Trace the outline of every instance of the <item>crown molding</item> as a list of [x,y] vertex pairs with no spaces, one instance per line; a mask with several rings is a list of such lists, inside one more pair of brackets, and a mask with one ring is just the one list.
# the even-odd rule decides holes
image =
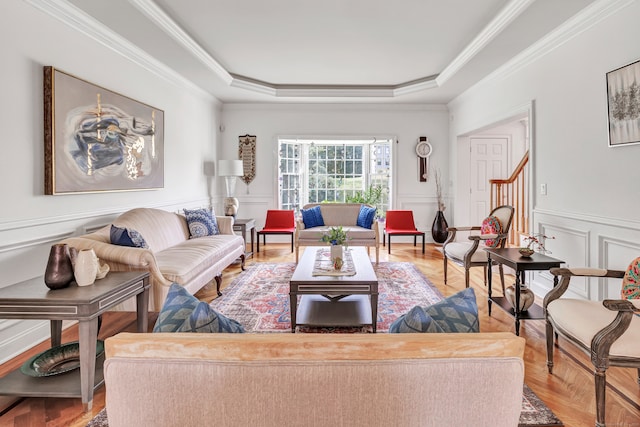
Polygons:
[[221,105],[218,99],[141,49],[113,31],[66,0],[23,0],[27,3],[36,8],[57,19],[68,26],[90,38],[146,70],[175,85],[212,100]]
[[441,86],[454,75],[469,61],[475,56],[527,8],[536,0],[512,0],[497,15],[463,50],[438,76],[436,80],[437,85]]
[[494,81],[504,79],[541,58],[608,17],[635,2],[637,0],[598,0],[587,7],[528,48],[494,71],[481,80],[469,90],[472,90]]
[[232,83],[234,79],[229,72],[194,40],[152,0],[128,0],[132,4],[171,37],[186,48],[190,53],[203,63],[228,85]]

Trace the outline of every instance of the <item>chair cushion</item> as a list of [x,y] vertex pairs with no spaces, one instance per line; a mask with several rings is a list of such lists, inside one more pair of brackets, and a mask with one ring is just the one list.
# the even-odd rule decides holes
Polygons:
[[362,205],[358,216],[356,225],[365,228],[370,229],[372,226],[376,211],[376,208],[367,206],[366,205]]
[[110,231],[110,242],[115,245],[132,247],[143,248],[148,248],[148,244],[140,233],[136,231],[136,230],[118,227],[112,224]]
[[634,260],[630,264],[627,269],[622,282],[622,286],[621,297],[624,299],[636,299],[640,298],[640,256]]
[[417,332],[454,333],[458,332],[462,333],[475,332],[479,332],[478,309],[475,294],[473,288],[467,288],[441,301],[426,307],[416,306],[392,323],[389,330],[390,333],[413,333]]
[[[445,246],[446,256],[449,258],[462,262],[466,253],[470,250],[473,244],[465,242],[451,242]],[[473,254],[471,258],[471,262],[475,263],[479,263],[483,262],[486,263],[488,259],[486,251],[479,247]]]
[[[500,220],[495,216],[491,215],[484,219],[481,226],[481,235],[490,234],[498,234],[502,233],[502,226]],[[500,244],[501,240],[499,239],[489,239],[484,241],[485,245],[489,247],[496,247]]]
[[[584,300],[565,298],[560,298],[549,303],[547,307],[548,314],[553,321],[554,326],[564,335],[571,337],[588,349],[595,334],[612,322],[617,315],[617,311],[613,311],[606,308],[601,301]],[[630,326],[621,337],[612,344],[609,354],[617,356],[627,356],[640,358],[640,317],[633,316]],[[640,310],[640,299],[636,299],[631,302]]]
[[185,216],[187,221],[190,234],[190,238],[195,238],[214,235],[219,235],[219,230],[216,218],[213,210],[201,209],[192,210],[184,209]]
[[235,320],[228,318],[212,309],[208,304],[196,298],[180,285],[173,283],[170,287],[168,294],[154,327],[153,332],[196,332],[215,333],[219,332],[230,333],[240,333],[245,332],[244,328]]
[[321,226],[324,226],[324,223],[321,211],[320,206],[316,206],[309,209],[305,209],[301,210],[302,218],[305,228],[309,228]]

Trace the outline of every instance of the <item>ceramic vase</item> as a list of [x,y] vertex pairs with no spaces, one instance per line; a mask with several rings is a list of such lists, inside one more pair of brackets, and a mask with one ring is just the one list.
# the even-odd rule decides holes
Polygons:
[[98,259],[93,249],[85,249],[78,252],[75,262],[75,278],[78,286],[85,286],[92,285],[95,281],[98,270]]
[[448,226],[446,219],[442,211],[438,211],[434,220],[432,227],[432,237],[435,242],[440,244],[445,242],[447,238],[448,234],[447,230]]
[[332,264],[335,264],[336,257],[337,258],[343,259],[343,246],[341,245],[331,245],[330,247],[331,253],[330,257],[331,257]]
[[50,253],[45,272],[44,279],[46,286],[53,290],[67,287],[74,278],[74,273],[72,263],[68,246],[65,244],[54,244],[51,248]]
[[[520,286],[520,311],[525,311],[529,309],[533,305],[535,297],[533,292],[528,288],[524,286]],[[515,296],[515,288],[513,285],[505,288],[505,296],[514,308],[516,307]]]

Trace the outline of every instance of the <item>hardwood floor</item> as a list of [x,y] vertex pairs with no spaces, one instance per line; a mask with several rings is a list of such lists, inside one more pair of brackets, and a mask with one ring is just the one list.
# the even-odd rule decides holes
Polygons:
[[[593,426],[595,422],[595,395],[591,363],[587,355],[569,343],[560,339],[556,347],[554,375],[547,374],[544,331],[544,320],[530,320],[521,322],[521,336],[527,339],[525,358],[525,382],[554,412],[569,427]],[[104,407],[106,388],[102,387],[95,393],[92,413],[83,414],[80,399],[58,399],[28,398],[20,400],[10,409],[4,411],[0,418],[0,426],[31,427],[42,426],[63,426],[82,427]],[[640,427],[640,386],[636,381],[636,369],[610,368],[607,372],[609,386],[607,390],[607,427]],[[464,289],[464,274],[459,268],[449,264],[449,277],[447,287],[443,281],[443,260],[435,245],[427,245],[427,252],[422,255],[419,244],[415,249],[411,244],[394,243],[392,255],[388,255],[386,249],[381,247],[380,262],[413,262],[446,297]],[[483,283],[481,268],[474,268],[471,275],[471,282],[476,292],[480,315],[481,332],[500,331],[514,331],[514,320],[494,304],[492,316],[488,316],[486,299],[487,293]],[[101,340],[120,331],[135,331],[135,313],[105,313],[100,334]],[[261,252],[248,260],[248,265],[254,262],[293,262],[295,258],[288,243],[261,245]],[[0,377],[18,367],[31,356],[46,349],[48,341],[0,366]],[[223,277],[223,289],[242,273],[238,264],[225,270]],[[215,286],[208,285],[195,295],[202,300],[210,301],[216,297]],[[63,342],[77,340],[77,327],[71,327],[63,332]],[[150,329],[155,322],[157,314],[150,314]],[[513,283],[513,277],[507,276],[507,285]],[[493,283],[500,283],[497,274]]]

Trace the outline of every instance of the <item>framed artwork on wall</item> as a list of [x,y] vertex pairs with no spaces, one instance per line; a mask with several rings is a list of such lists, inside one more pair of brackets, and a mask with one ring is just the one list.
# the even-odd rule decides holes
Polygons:
[[83,80],[49,66],[44,66],[44,93],[45,195],[117,191],[144,190],[164,188],[164,111]]
[[243,163],[243,176],[240,178],[248,185],[254,180],[256,172],[256,137],[248,134],[243,136],[239,136],[239,149],[238,154]]
[[609,147],[615,147],[640,143],[640,60],[606,73],[608,103]]

